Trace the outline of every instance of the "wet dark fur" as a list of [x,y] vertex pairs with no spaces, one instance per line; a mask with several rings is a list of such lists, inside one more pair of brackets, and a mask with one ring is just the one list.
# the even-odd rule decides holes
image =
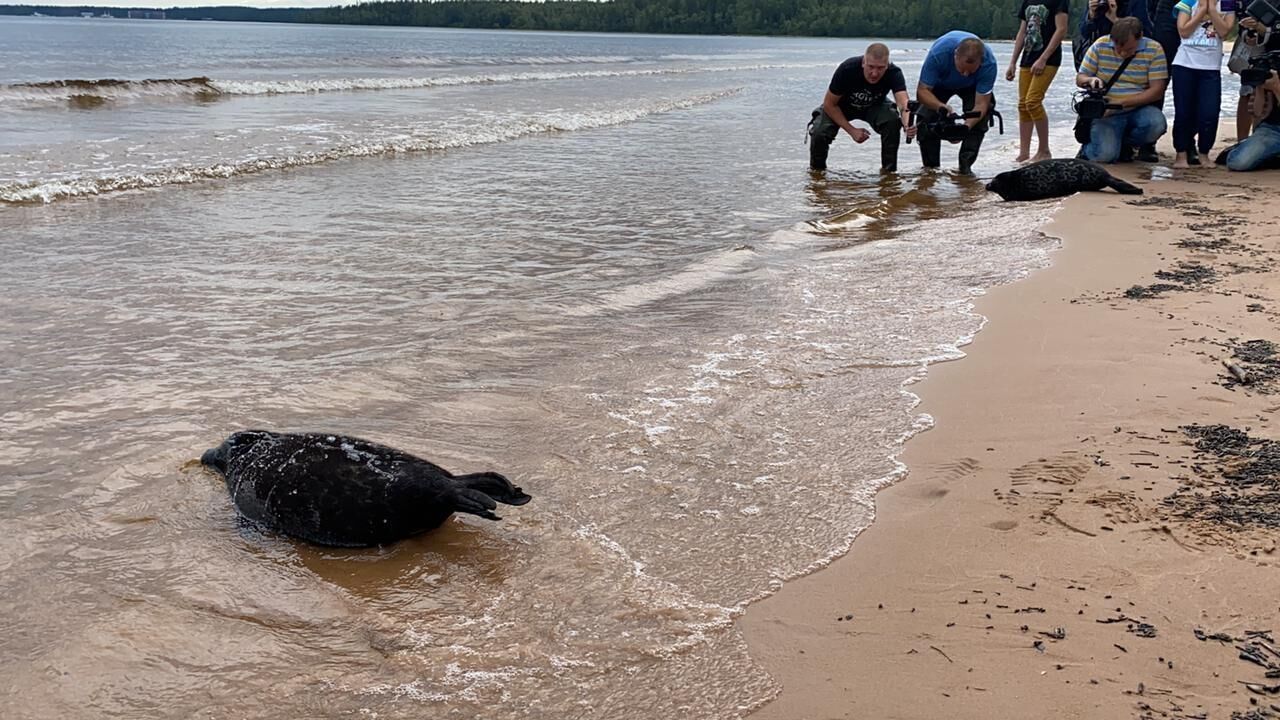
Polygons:
[[252,430],[234,433],[220,445],[203,453],[201,463],[222,475],[235,506],[245,518],[260,525],[314,543],[331,546],[358,547],[387,544],[440,526],[453,512],[469,513],[493,520],[501,519],[492,512],[497,502],[523,506],[532,498],[499,474],[490,472],[455,476],[437,465],[389,447],[350,437],[320,434],[286,434]]
[[1080,191],[1100,191],[1109,187],[1122,194],[1142,194],[1143,190],[1129,183],[1114,177],[1098,164],[1078,159],[1051,159],[1034,163],[1015,170],[1000,173],[985,186],[987,190],[997,193],[1005,200],[1021,201],[1036,200],[1067,196]]

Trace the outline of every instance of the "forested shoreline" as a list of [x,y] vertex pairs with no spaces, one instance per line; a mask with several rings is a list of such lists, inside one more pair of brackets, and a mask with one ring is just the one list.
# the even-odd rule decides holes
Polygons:
[[[881,0],[638,0],[519,2],[507,0],[473,0],[430,2],[397,0],[318,8],[258,8],[227,6],[184,8],[132,8],[136,10],[163,10],[167,19],[409,26],[601,32],[903,38],[930,38],[952,29],[965,29],[987,38],[1011,39],[1018,29],[1016,0],[918,0],[892,3]],[[78,16],[83,13],[127,17],[130,9],[93,6],[0,5],[0,15]]]

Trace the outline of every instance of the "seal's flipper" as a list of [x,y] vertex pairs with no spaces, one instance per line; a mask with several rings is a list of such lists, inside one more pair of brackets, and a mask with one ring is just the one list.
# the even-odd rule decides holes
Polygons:
[[1121,194],[1132,195],[1140,195],[1144,193],[1143,189],[1110,175],[1106,185]]
[[522,505],[527,503],[533,498],[523,492],[521,488],[513,485],[505,476],[492,472],[483,472],[453,477],[455,481],[460,486],[479,491],[496,501],[510,505]]
[[502,519],[491,511],[496,508],[496,502],[487,495],[482,492],[461,486],[457,491],[458,497],[456,511],[475,515],[492,520],[500,520]]

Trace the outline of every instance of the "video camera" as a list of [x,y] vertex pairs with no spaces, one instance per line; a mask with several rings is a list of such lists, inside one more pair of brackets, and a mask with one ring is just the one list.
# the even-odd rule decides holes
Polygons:
[[[969,131],[969,127],[965,124],[965,120],[981,117],[981,113],[976,110],[961,114],[953,113],[945,115],[938,113],[928,122],[922,126],[927,132],[945,141],[954,143],[964,140]],[[993,127],[998,120],[1000,135],[1004,132],[1002,116],[993,107],[987,112],[990,116],[987,122]],[[909,125],[916,125],[916,117],[921,107],[920,102],[912,100],[908,103],[909,117]],[[910,138],[906,141],[910,144]]]
[[1106,91],[1101,89],[1087,88],[1076,94],[1073,99],[1072,107],[1079,117],[1086,120],[1096,120],[1102,118],[1108,110],[1121,109],[1120,105],[1106,102]]
[[1262,85],[1270,78],[1273,71],[1280,72],[1280,50],[1273,50],[1249,59],[1249,66],[1239,73],[1241,86],[1256,88]]
[[1256,20],[1265,27],[1272,28],[1280,23],[1280,7],[1277,7],[1276,0],[1223,0],[1222,4],[1224,13],[1234,11],[1238,17],[1242,19],[1248,17]]

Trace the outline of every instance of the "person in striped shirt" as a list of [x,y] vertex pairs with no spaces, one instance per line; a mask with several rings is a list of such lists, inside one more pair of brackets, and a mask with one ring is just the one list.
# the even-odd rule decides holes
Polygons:
[[1083,148],[1083,156],[1089,160],[1106,163],[1130,160],[1135,147],[1153,143],[1168,130],[1161,106],[1169,77],[1166,59],[1160,44],[1142,36],[1142,23],[1137,18],[1125,17],[1115,21],[1110,35],[1095,42],[1086,53],[1077,76],[1077,86],[1101,90],[1128,58],[1129,62],[1106,94],[1107,102],[1121,107],[1108,110],[1106,116],[1093,121],[1089,141]]

